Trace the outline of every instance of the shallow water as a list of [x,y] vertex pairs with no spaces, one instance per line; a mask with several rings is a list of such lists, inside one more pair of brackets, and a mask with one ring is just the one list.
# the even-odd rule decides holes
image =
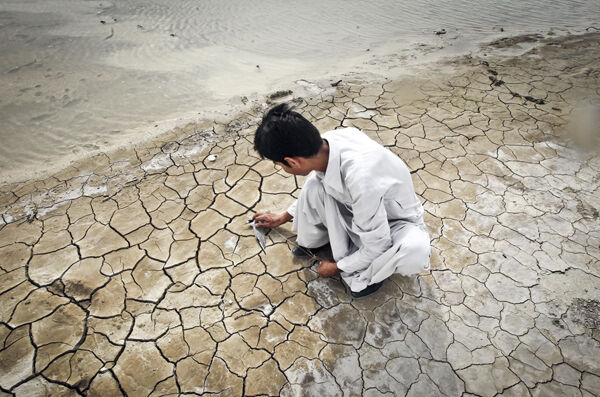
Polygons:
[[[442,55],[472,49],[473,42],[526,32],[548,33],[552,28],[558,34],[580,31],[595,24],[600,14],[600,4],[597,0],[567,1],[408,1],[269,1],[251,2],[239,0],[217,1],[169,0],[87,1],[81,0],[3,0],[0,4],[0,115],[2,122],[0,133],[0,183],[27,178],[37,171],[58,167],[73,158],[129,141],[144,139],[175,124],[209,115],[230,113],[242,105],[241,96],[253,98],[280,88],[290,87],[296,79],[334,79],[349,71],[386,75],[392,72],[389,65],[376,61],[394,53],[393,59],[423,59],[426,52]],[[434,35],[442,28],[448,32],[444,35]]]

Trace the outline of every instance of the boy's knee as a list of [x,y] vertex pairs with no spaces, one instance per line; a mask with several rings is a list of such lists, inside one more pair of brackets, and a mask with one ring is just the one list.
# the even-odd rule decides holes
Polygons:
[[406,254],[415,263],[423,264],[424,267],[428,268],[430,259],[431,251],[431,247],[429,237],[426,233],[418,233],[411,238],[407,240],[405,244]]

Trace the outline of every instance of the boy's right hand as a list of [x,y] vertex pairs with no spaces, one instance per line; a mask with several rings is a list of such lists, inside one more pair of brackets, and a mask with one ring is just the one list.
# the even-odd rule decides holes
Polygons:
[[274,228],[279,226],[282,224],[287,222],[293,218],[289,213],[285,212],[279,214],[275,214],[268,212],[257,212],[252,218],[252,219],[257,227]]

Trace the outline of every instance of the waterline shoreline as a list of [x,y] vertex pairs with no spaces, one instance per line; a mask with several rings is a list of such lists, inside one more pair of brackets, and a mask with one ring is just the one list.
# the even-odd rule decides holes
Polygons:
[[[237,114],[225,113],[219,117],[208,118],[175,128],[144,141],[78,159],[63,169],[50,175],[20,182],[1,184],[2,197],[2,223],[7,224],[24,218],[29,219],[44,215],[62,203],[81,196],[93,197],[99,195],[109,197],[122,187],[139,182],[147,175],[168,171],[170,167],[178,167],[180,162],[199,161],[211,148],[234,135],[250,136],[262,114],[273,101],[293,101],[303,106],[321,104],[326,105],[334,99],[337,91],[348,84],[352,87],[370,86],[395,81],[381,76],[350,73],[339,76],[339,80],[329,79],[317,82],[298,80],[292,90],[284,90],[282,95],[253,100],[245,104]],[[412,69],[411,73],[406,73],[395,82],[405,84],[404,98],[396,98],[398,102],[410,103],[421,95],[415,81],[421,81],[428,76],[445,75],[460,72],[464,64],[471,62],[473,56],[467,55],[438,60]],[[511,57],[494,55],[495,50],[523,51],[518,45],[525,42],[529,45],[545,46],[577,40],[587,40],[595,34],[544,38],[538,35],[522,35],[492,42],[482,50],[481,63],[496,56],[502,59]],[[345,118],[362,117],[378,107],[375,102],[356,104],[346,114],[316,122],[322,131],[340,126]],[[561,109],[559,113],[564,117],[568,115],[567,109]],[[176,145],[178,150],[164,149]],[[523,93],[523,97],[533,97]]]

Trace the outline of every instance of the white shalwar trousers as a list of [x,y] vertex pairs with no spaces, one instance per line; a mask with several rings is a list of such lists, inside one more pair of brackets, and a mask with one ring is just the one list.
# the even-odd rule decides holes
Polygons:
[[[318,248],[330,242],[333,257],[336,262],[358,250],[361,245],[360,239],[352,230],[352,213],[342,204],[326,193],[322,182],[318,178],[308,177],[304,183],[297,204],[292,229],[297,232],[297,244],[309,248]],[[390,230],[392,242],[392,246],[371,262],[367,268],[352,273],[342,272],[341,276],[344,282],[355,292],[360,291],[369,285],[380,282],[394,274],[411,275],[429,269],[431,250],[429,233],[423,223],[417,224],[400,220],[390,221]]]

